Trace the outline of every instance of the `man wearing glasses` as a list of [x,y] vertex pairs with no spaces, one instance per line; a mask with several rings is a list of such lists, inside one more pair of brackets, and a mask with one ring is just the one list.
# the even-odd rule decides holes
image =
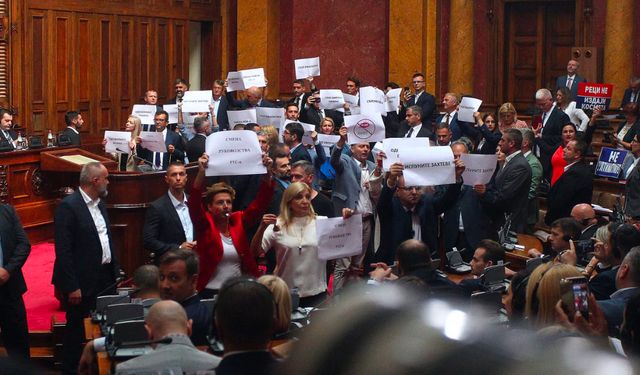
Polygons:
[[184,152],[182,140],[178,134],[167,129],[168,121],[168,113],[163,110],[156,112],[154,118],[155,130],[163,134],[163,138],[166,146],[167,146],[167,152],[156,152],[148,150],[138,145],[138,154],[152,165],[155,170],[166,170],[170,164],[177,161],[184,162]]
[[404,96],[405,101],[404,101],[400,118],[405,118],[407,109],[415,105],[419,106],[422,110],[422,125],[431,130],[433,115],[436,108],[435,97],[429,93],[425,91],[425,76],[421,73],[415,73],[412,78],[412,83],[414,94],[412,95],[410,91],[405,91]]

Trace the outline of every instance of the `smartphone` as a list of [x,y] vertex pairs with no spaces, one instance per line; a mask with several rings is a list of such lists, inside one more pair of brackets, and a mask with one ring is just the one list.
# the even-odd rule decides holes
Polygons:
[[589,296],[588,282],[587,278],[582,276],[561,279],[560,283],[561,299],[565,310],[571,319],[572,319],[576,312],[579,311],[584,319],[588,320],[589,315],[589,311],[588,294]]

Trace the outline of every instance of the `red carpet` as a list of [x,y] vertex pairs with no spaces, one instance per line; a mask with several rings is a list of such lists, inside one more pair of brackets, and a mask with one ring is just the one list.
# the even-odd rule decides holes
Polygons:
[[59,310],[59,303],[54,296],[54,290],[51,280],[55,255],[54,246],[52,242],[46,242],[33,245],[30,255],[23,268],[23,272],[27,285],[28,291],[25,293],[24,298],[27,314],[28,325],[30,331],[39,330],[45,330],[47,331],[51,329],[51,317],[54,313],[59,321],[65,321],[64,312]]

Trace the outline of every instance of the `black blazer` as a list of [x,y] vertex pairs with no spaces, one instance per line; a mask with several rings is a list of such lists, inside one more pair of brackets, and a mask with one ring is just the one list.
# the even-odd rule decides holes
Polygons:
[[536,138],[536,143],[540,148],[540,161],[543,167],[545,177],[550,178],[551,170],[551,157],[562,141],[562,127],[570,122],[569,117],[557,106],[554,107],[543,129],[541,138]]
[[422,122],[427,125],[427,127],[431,128],[434,114],[436,109],[435,97],[431,94],[425,91],[424,91],[418,99],[416,104],[414,95],[402,108],[400,116],[401,119],[404,119],[406,114],[406,109],[414,105],[419,106],[422,110]]
[[[625,142],[630,142],[635,138],[636,134],[640,133],[640,119],[635,122],[627,132],[623,138],[624,143]],[[627,123],[625,122],[620,124],[616,133],[616,134],[620,132]]]
[[[167,251],[177,247],[186,241],[182,225],[179,217],[175,209],[167,192],[167,193],[151,203],[146,212],[143,231],[143,243],[146,250],[155,254],[155,259],[159,259],[159,257]],[[192,237],[195,239],[195,232]]]
[[[631,101],[631,95],[633,90],[631,88],[627,88],[624,92],[623,98],[621,103],[620,108],[622,108]],[[636,103],[640,103],[640,90],[638,90],[634,99],[635,104]]]
[[0,141],[7,141],[12,148],[13,149],[15,149],[15,145],[14,145],[13,141],[17,140],[17,133],[13,130],[9,129],[11,130],[8,130],[9,134],[12,139],[12,141],[9,141],[5,136],[4,132],[2,131],[0,131]]
[[219,128],[219,130],[229,130],[229,124],[227,112],[229,108],[229,103],[225,95],[221,95],[220,101],[217,113],[212,114],[217,117],[216,118]]
[[[184,162],[184,156],[185,156],[183,144],[182,139],[179,135],[167,128],[167,134],[165,140],[165,146],[173,145],[175,149],[173,155],[167,152],[163,153],[163,170],[166,170],[170,163],[177,161]],[[137,152],[138,156],[146,160],[153,165],[154,163],[153,156],[153,152],[146,149],[138,145]]]
[[[428,126],[427,126],[423,123],[421,128],[418,133],[416,137],[423,137],[428,138],[435,142],[435,135]],[[401,122],[400,126],[400,130],[398,132],[396,136],[398,138],[404,138],[409,130],[409,126],[405,120]]]
[[292,164],[300,160],[305,160],[311,163],[312,161],[311,157],[304,144],[300,144],[299,146],[295,148],[292,153],[291,151],[290,159],[290,163]]
[[576,204],[583,203],[590,203],[592,199],[593,185],[593,180],[592,171],[586,163],[582,162],[577,162],[561,175],[561,177],[551,187],[547,196],[547,212],[544,220],[547,225],[551,225],[557,218],[569,217],[572,209]]
[[[79,190],[64,198],[56,209],[54,218],[55,234],[55,247],[56,257],[54,265],[52,283],[65,294],[80,289],[83,297],[94,297],[110,284],[100,284],[96,275],[101,274],[102,249],[97,230],[87,206]],[[109,221],[104,202],[100,201],[99,207],[106,224],[111,252],[113,275],[113,283],[119,273],[119,267],[116,256],[117,252],[113,244]]]
[[443,228],[445,247],[446,251],[450,251],[456,246],[459,229],[459,215],[462,214],[464,229],[464,234],[471,251],[474,251],[478,242],[483,239],[488,238],[496,238],[496,233],[491,233],[491,229],[489,223],[489,218],[483,208],[479,197],[472,187],[468,186],[462,186],[458,199],[452,204],[448,205],[447,209],[444,213],[443,222]]
[[3,268],[9,272],[10,277],[6,284],[0,287],[0,291],[8,293],[14,298],[22,295],[27,290],[22,271],[22,267],[26,261],[31,249],[31,246],[19,218],[15,210],[12,206],[5,204],[0,204],[0,241],[2,245]]
[[[574,79],[572,83],[571,90],[572,100],[575,100],[577,96],[578,87],[580,82],[586,82],[587,80],[583,77],[577,74],[575,74]],[[567,74],[565,74],[565,75],[557,77],[556,84],[556,92],[559,88],[563,87],[566,87],[567,81]]]
[[224,357],[215,370],[216,375],[238,375],[242,374],[263,375],[275,374],[274,367],[277,365],[278,361],[272,357],[268,351],[245,351],[230,355]]
[[71,145],[77,146],[81,146],[81,142],[80,133],[76,134],[71,128],[67,127],[62,133],[62,135],[64,135],[68,136],[71,141]]
[[[319,112],[314,108],[306,108],[300,116],[300,120],[303,122],[315,125],[316,127],[316,131],[320,133],[319,126],[322,118]],[[334,110],[325,109],[324,112],[326,117],[329,117],[334,120],[336,132],[340,128],[344,121],[344,117],[342,113],[338,111]]]
[[[247,100],[248,99],[236,100],[232,92],[227,92],[225,95],[228,102],[229,108],[237,110],[242,110],[252,108],[252,107]],[[272,108],[277,107],[273,103],[264,98],[263,98],[257,107],[267,107]]]
[[480,154],[495,154],[497,146],[503,134],[498,130],[492,132],[484,125],[479,128],[481,135],[478,140],[478,146],[480,141],[483,137],[485,139],[485,143],[483,144],[481,148],[476,148],[473,153]]
[[194,135],[194,136],[187,144],[186,151],[187,157],[190,163],[193,162],[197,162],[200,156],[205,152],[206,144],[206,137],[203,133],[199,133]]

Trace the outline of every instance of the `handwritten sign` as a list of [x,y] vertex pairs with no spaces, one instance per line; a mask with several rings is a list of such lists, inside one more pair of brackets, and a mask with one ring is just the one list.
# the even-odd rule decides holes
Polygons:
[[250,175],[253,174],[262,174],[266,173],[266,168],[262,162],[262,151],[260,147],[256,133],[252,131],[242,130],[236,131],[227,131],[214,133],[207,137],[205,149],[209,158],[209,162],[206,171],[206,176]]
[[319,57],[313,57],[315,58],[295,59],[294,63],[296,75],[296,79],[304,79],[308,77],[320,76],[320,61]]
[[336,259],[358,255],[362,253],[362,214],[356,214],[346,220],[340,217],[334,218],[320,218],[316,220],[316,234],[318,238],[318,259],[325,260]]
[[487,155],[473,154],[463,154],[460,156],[465,166],[465,170],[462,175],[465,185],[473,186],[476,185],[485,185],[489,183],[497,165],[497,156],[494,154]]
[[602,110],[607,110],[610,104],[613,91],[613,84],[603,84],[580,82],[578,86],[578,90],[576,100],[576,107],[585,110],[592,110],[598,108]]

